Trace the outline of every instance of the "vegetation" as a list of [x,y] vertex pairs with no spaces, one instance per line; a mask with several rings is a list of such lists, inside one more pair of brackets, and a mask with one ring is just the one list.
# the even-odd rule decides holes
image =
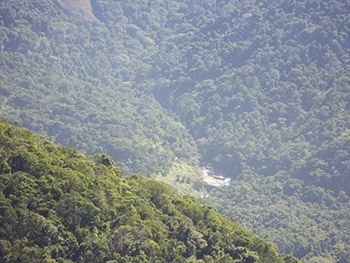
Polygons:
[[[130,61],[127,54],[133,50],[138,51],[135,47],[122,48],[131,38],[121,39],[107,29],[105,25],[96,21],[77,20],[67,14],[52,1],[8,1],[0,3],[1,25],[1,61],[0,86],[2,113],[9,121],[17,120],[19,124],[41,134],[47,135],[51,140],[62,145],[70,145],[90,154],[105,152],[112,156],[126,174],[140,173],[166,176],[174,161],[196,167],[199,161],[195,142],[182,124],[164,110],[156,100],[143,91],[132,88],[133,69],[139,61]],[[200,182],[198,169],[191,181]],[[124,76],[117,77],[125,71]],[[69,3],[64,1],[66,8]]]
[[102,154],[87,156],[75,149],[53,144],[41,136],[34,135],[26,129],[12,127],[0,119],[0,145],[1,149],[0,178],[0,207],[1,211],[0,226],[0,262],[248,262],[292,262],[288,256],[285,261],[276,253],[274,245],[254,236],[249,232],[241,229],[214,211],[208,206],[202,205],[195,199],[188,196],[183,198],[171,190],[167,185],[150,180],[144,180],[142,176],[137,174],[124,178],[109,156]]
[[199,163],[211,166],[233,181],[230,186],[212,189],[200,201],[229,216],[264,239],[275,242],[283,255],[292,254],[305,262],[350,262],[349,200],[350,190],[350,116],[349,19],[350,5],[348,1],[314,0],[282,1],[228,0],[206,1],[174,0],[152,1],[130,1],[81,0],[79,5],[69,0],[51,1],[8,0],[0,2],[0,113],[9,121],[44,135],[56,143],[75,147],[87,154],[107,153],[126,174],[140,173],[171,185],[179,193],[199,196],[205,188],[199,177]]

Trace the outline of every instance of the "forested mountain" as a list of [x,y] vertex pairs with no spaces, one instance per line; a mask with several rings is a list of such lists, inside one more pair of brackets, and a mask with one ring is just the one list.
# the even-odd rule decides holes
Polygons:
[[[2,112],[7,119],[19,121],[21,125],[42,134],[46,134],[55,142],[76,147],[87,153],[106,152],[116,160],[124,172],[130,174],[136,172],[149,175],[150,173],[168,175],[171,170],[182,166],[191,181],[201,187],[198,170],[191,168],[198,166],[198,156],[195,142],[182,124],[164,110],[153,97],[133,88],[133,80],[137,74],[136,70],[140,61],[138,57],[144,50],[131,45],[135,40],[126,34],[110,32],[104,24],[93,20],[76,20],[74,16],[68,16],[58,2],[46,1],[1,1],[1,26],[1,76]],[[149,53],[154,52],[151,47]]]
[[149,179],[145,181],[140,174],[124,178],[109,156],[102,154],[91,156],[84,155],[76,149],[53,144],[42,136],[33,135],[29,130],[8,125],[4,120],[0,118],[0,201],[1,205],[0,232],[0,262],[146,262],[294,262],[298,261],[288,255],[284,260],[275,252],[274,245],[254,236],[249,232],[241,229],[205,205],[200,205],[196,199],[188,196],[183,198],[171,190],[169,186]]
[[275,242],[282,254],[292,254],[306,262],[350,262],[350,80],[349,55],[350,1],[319,0],[305,1],[224,0],[190,1],[166,0],[160,1],[58,0],[6,0],[0,2],[0,112],[7,120],[45,135],[56,143],[73,146],[89,154],[108,153],[126,174],[140,173],[168,183],[181,194],[188,193],[199,196],[206,186],[200,179],[199,165],[209,165],[231,180],[231,185],[207,190],[200,202],[209,204],[222,213],[236,219],[239,223],[265,239]]

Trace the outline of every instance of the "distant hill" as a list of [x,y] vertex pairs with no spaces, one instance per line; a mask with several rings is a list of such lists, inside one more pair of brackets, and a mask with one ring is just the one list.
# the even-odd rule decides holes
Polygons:
[[[291,254],[308,263],[329,262],[350,263],[350,213],[350,88],[349,1],[291,1],[219,0],[215,1],[165,0],[161,1],[103,0],[79,1],[22,0],[0,1],[0,112],[9,122],[44,135],[57,144],[75,147],[86,154],[107,153],[126,175],[140,173],[155,180],[167,183],[181,195],[190,194],[201,198],[200,202],[211,206],[261,237],[277,244],[279,253],[284,255]],[[229,185],[214,187],[208,186],[201,176],[201,166],[208,166],[232,181]]]
[[[76,1],[60,1],[60,5],[54,1],[7,1],[0,3],[1,34],[8,36],[1,39],[0,85],[1,113],[9,120],[18,121],[20,125],[42,134],[48,135],[50,139],[59,144],[72,146],[90,154],[105,152],[112,156],[126,174],[141,173],[146,175],[155,174],[159,180],[171,182],[179,192],[197,195],[203,187],[198,166],[199,156],[195,141],[176,117],[163,108],[153,96],[142,90],[133,88],[135,76],[139,74],[137,69],[143,63],[132,57],[137,54],[141,55],[140,50],[132,44],[133,40],[132,36],[118,37],[102,23],[92,20],[85,16],[92,10],[88,0],[79,5]],[[175,180],[179,176],[187,182],[181,184]],[[84,16],[76,15],[78,11],[83,12]]]

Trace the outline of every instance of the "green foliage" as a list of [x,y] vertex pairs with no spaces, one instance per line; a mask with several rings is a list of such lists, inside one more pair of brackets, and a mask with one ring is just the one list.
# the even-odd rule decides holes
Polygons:
[[[82,8],[83,13],[73,8],[74,4],[68,1],[63,1],[63,7],[69,10],[70,14],[59,8],[59,4],[40,0],[35,2],[25,1],[20,4],[15,1],[7,1],[0,4],[2,47],[0,57],[0,73],[1,113],[10,121],[15,121],[19,125],[48,136],[53,142],[78,148],[88,154],[105,152],[117,162],[126,174],[140,173],[148,175],[154,173],[166,177],[174,159],[178,159],[190,166],[195,166],[199,162],[195,143],[184,126],[166,112],[154,98],[140,89],[133,88],[135,76],[139,73],[133,72],[140,59],[129,59],[127,53],[139,53],[138,49],[126,43],[135,42],[130,38],[118,37],[103,24],[91,18],[88,11],[91,7],[88,0]],[[74,17],[71,14],[88,18],[87,22]],[[187,175],[194,180],[200,180],[198,175]]]
[[183,198],[171,190],[169,186],[154,181],[142,179],[140,175],[122,178],[122,173],[110,162],[111,158],[103,154],[92,157],[83,154],[73,148],[55,145],[40,136],[31,134],[28,130],[8,125],[4,120],[0,118],[0,145],[3,150],[1,162],[2,168],[6,162],[8,169],[0,173],[0,262],[224,262],[232,262],[237,259],[241,262],[284,262],[271,245],[235,225],[206,206],[201,205],[194,197]]
[[[159,1],[80,1],[79,8],[70,0],[55,1],[51,0],[7,0],[0,2],[0,113],[11,122],[44,135],[56,143],[75,147],[87,154],[107,153],[101,160],[105,165],[94,166],[92,173],[121,175],[111,165],[115,161],[127,175],[139,173],[170,184],[178,193],[196,195],[205,192],[199,176],[198,163],[209,164],[233,181],[234,185],[209,191],[209,198],[201,201],[210,204],[219,211],[234,218],[259,235],[278,244],[279,250],[283,255],[292,254],[307,262],[320,261],[349,262],[349,230],[347,226],[350,190],[350,142],[349,17],[350,8],[349,1],[268,1],[236,0],[214,1],[167,0]],[[1,173],[29,172],[39,176],[46,167],[46,158],[35,158],[35,149],[21,148],[0,165]],[[68,169],[79,169],[83,166],[78,158],[65,163]],[[0,158],[7,156],[5,148],[0,148]],[[229,260],[218,252],[217,257],[224,262]],[[57,166],[65,160],[55,159]]]

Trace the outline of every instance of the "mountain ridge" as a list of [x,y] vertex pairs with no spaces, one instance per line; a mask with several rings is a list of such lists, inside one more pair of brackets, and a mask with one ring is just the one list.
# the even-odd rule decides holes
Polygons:
[[200,177],[199,166],[209,165],[231,179],[231,185],[210,190],[201,201],[238,221],[256,234],[278,244],[279,252],[284,255],[291,254],[309,263],[322,262],[350,262],[349,245],[349,158],[350,102],[349,59],[349,3],[345,1],[256,1],[252,0],[188,1],[91,1],[92,12],[101,22],[91,21],[68,13],[55,1],[8,0],[0,2],[0,94],[1,114],[9,121],[44,135],[58,144],[73,146],[88,154],[103,153],[110,155],[126,174],[140,173],[169,184],[180,193],[200,196],[206,187]]
[[102,154],[87,156],[72,148],[55,145],[42,136],[33,135],[29,130],[8,125],[6,121],[0,118],[0,207],[1,211],[0,224],[0,256],[1,262],[185,262],[280,262],[297,263],[297,259],[287,256],[284,260],[277,254],[273,245],[253,236],[250,232],[241,229],[214,211],[208,206],[200,205],[196,199],[188,196],[183,198],[171,190],[169,186],[149,180],[144,180],[140,174],[125,178],[109,156]]

